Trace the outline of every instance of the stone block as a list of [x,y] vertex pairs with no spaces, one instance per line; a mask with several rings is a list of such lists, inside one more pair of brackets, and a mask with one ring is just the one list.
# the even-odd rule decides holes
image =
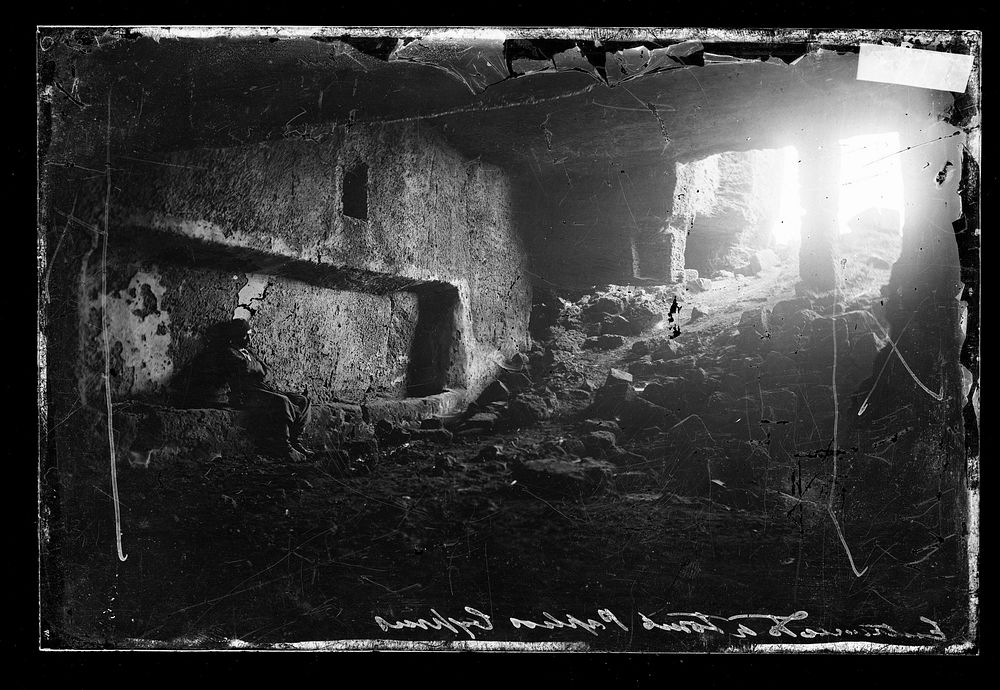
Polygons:
[[634,327],[628,319],[620,315],[609,315],[602,319],[600,323],[601,329],[601,334],[627,336],[632,335]]
[[586,458],[577,460],[558,458],[542,458],[515,463],[510,471],[514,480],[532,493],[547,498],[565,498],[570,499],[593,494],[608,486],[615,469],[614,465],[605,461]]
[[772,249],[763,249],[755,252],[751,255],[750,262],[750,269],[755,274],[772,270],[778,267],[781,262],[777,254]]
[[683,346],[675,340],[671,339],[660,344],[651,354],[651,359],[656,360],[671,360],[682,356]]

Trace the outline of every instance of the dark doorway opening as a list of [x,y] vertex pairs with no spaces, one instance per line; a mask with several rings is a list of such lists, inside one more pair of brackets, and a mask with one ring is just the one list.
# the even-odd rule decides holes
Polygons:
[[412,344],[407,375],[407,397],[425,397],[443,392],[448,384],[456,343],[456,311],[458,303],[458,292],[452,287],[427,286],[418,291],[418,317]]

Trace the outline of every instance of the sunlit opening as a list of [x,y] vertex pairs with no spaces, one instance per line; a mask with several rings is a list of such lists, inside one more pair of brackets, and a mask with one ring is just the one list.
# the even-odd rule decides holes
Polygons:
[[[894,154],[900,151],[899,136],[894,132],[851,137],[840,141],[841,155],[838,225],[840,234],[847,234],[856,229],[879,229],[901,232],[904,221],[903,185],[899,157]],[[793,146],[781,148],[783,158],[780,201],[780,207],[774,223],[773,236],[777,245],[795,244],[799,239],[804,211],[800,205],[798,152]]]
[[800,205],[798,162],[798,153],[795,147],[789,146],[781,149],[783,160],[779,210],[774,224],[773,235],[776,244],[783,246],[796,243],[800,235],[803,210]]
[[841,140],[841,180],[838,224],[841,234],[851,233],[854,228],[876,227],[901,233],[904,219],[903,186],[899,155],[900,147],[898,133],[893,132],[853,137]]

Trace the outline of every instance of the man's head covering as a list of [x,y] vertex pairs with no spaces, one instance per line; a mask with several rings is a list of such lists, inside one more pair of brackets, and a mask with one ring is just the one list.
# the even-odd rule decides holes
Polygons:
[[248,321],[241,319],[234,319],[229,322],[229,326],[226,332],[229,334],[230,342],[238,344],[243,342],[247,335],[251,330]]
[[250,325],[246,320],[240,319],[232,319],[231,321],[214,324],[208,331],[207,335],[209,340],[215,344],[222,345],[241,344],[245,339],[250,330]]

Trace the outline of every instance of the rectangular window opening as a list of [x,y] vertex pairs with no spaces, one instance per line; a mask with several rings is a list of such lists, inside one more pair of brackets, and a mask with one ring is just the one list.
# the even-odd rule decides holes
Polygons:
[[368,220],[367,188],[368,184],[368,166],[364,163],[360,163],[349,169],[344,171],[342,197],[343,214],[357,219]]

